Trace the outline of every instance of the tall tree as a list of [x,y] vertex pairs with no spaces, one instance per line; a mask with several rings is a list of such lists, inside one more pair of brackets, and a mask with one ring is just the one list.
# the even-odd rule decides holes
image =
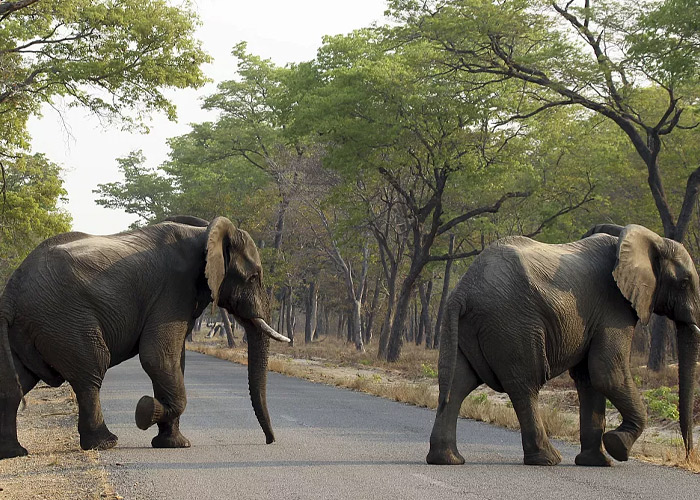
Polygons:
[[[3,212],[1,225],[4,266],[16,264],[38,241],[70,227],[70,218],[57,207],[57,201],[65,195],[60,178],[60,169],[41,156],[29,154],[30,136],[26,126],[29,117],[40,112],[43,106],[55,104],[55,99],[63,97],[68,106],[81,106],[105,120],[117,122],[125,127],[145,127],[143,119],[155,110],[165,112],[169,118],[175,118],[175,106],[165,97],[164,89],[202,86],[206,80],[199,65],[210,60],[193,37],[197,19],[187,2],[178,7],[169,6],[165,0],[128,0],[117,2],[109,0],[2,0],[0,6],[0,163]],[[24,195],[33,190],[33,200]]]
[[447,258],[432,253],[436,241],[455,227],[471,219],[498,212],[510,200],[529,196],[533,180],[525,163],[506,160],[508,152],[522,140],[519,127],[497,127],[491,112],[492,107],[503,103],[493,93],[479,92],[475,86],[466,87],[456,78],[427,78],[440,69],[434,65],[435,56],[429,44],[422,42],[396,47],[394,41],[373,30],[360,30],[350,35],[329,38],[319,52],[318,67],[320,85],[306,96],[299,108],[296,125],[309,127],[318,133],[325,146],[327,164],[355,183],[367,184],[377,177],[392,188],[401,207],[410,255],[409,267],[399,287],[386,357],[392,362],[399,358],[411,300],[419,276],[428,263]]
[[[536,95],[536,100],[516,113],[518,118],[528,118],[552,107],[577,105],[608,118],[624,132],[646,166],[648,182],[666,237],[682,242],[686,235],[700,187],[700,165],[696,165],[686,178],[684,195],[677,201],[668,199],[661,160],[664,138],[681,129],[698,126],[697,120],[689,111],[699,96],[697,83],[700,59],[700,18],[695,0],[670,0],[642,3],[625,0],[574,0],[566,2],[534,0],[433,0],[422,2],[407,0],[391,0],[390,5],[395,18],[404,23],[404,39],[424,39],[442,53],[443,70],[462,74],[467,80],[488,78],[500,84],[505,78],[522,82],[522,95]],[[651,105],[644,97],[648,88],[659,89],[657,104]]]
[[6,171],[2,179],[4,192],[0,198],[0,288],[15,268],[34,247],[45,238],[70,229],[71,217],[59,206],[66,193],[61,180],[59,167],[49,161],[43,155],[24,155],[16,159],[5,160]]

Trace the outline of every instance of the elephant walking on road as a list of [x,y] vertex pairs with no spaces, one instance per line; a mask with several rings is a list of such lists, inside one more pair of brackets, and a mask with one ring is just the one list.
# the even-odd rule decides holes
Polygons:
[[144,396],[137,404],[135,417],[138,427],[144,430],[157,423],[159,433],[152,441],[153,447],[186,447],[191,444],[179,431],[179,419],[186,406],[184,379],[184,342],[196,320],[211,301],[232,313],[246,330],[248,341],[250,396],[255,413],[269,443],[275,441],[266,402],[267,358],[270,337],[280,341],[290,341],[269,327],[269,298],[263,286],[261,264],[257,249],[247,232],[237,229],[226,217],[218,217],[210,223],[190,216],[181,216],[140,230],[109,236],[93,236],[76,232],[62,234],[44,241],[25,260],[11,276],[0,298],[0,459],[28,454],[17,440],[16,415],[21,398],[41,380],[54,387],[68,381],[75,392],[79,408],[78,429],[82,449],[108,449],[116,444],[118,438],[107,429],[100,406],[99,392],[106,370],[138,354],[143,367],[153,382],[154,397]]
[[[680,424],[687,454],[692,448],[692,418],[696,362],[700,343],[700,303],[698,275],[689,254],[680,243],[661,237],[641,226],[612,227],[603,225],[597,229],[613,234],[595,234],[579,241],[558,245],[543,244],[524,237],[511,237],[500,240],[481,252],[449,297],[439,356],[439,403],[426,462],[433,464],[464,464],[456,444],[456,422],[463,399],[482,383],[509,396],[520,423],[525,465],[556,465],[562,458],[549,442],[537,408],[538,392],[546,381],[568,370],[575,382],[580,402],[580,429],[581,451],[575,459],[577,465],[606,466],[611,464],[602,447],[617,461],[627,460],[631,448],[646,424],[646,411],[630,373],[629,360],[633,330],[639,318],[645,325],[653,312],[675,320],[678,335]],[[619,410],[623,421],[617,429],[605,432],[606,397]]]

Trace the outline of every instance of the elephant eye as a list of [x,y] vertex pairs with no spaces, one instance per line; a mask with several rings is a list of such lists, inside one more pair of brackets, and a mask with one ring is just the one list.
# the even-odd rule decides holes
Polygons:
[[252,282],[258,279],[259,278],[259,274],[257,273],[255,273],[248,277],[247,282]]
[[681,289],[687,289],[690,283],[690,279],[686,278],[681,281],[680,286]]

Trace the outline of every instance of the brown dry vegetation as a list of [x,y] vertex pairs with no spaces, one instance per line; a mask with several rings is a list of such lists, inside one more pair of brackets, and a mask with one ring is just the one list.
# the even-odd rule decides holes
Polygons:
[[[400,362],[391,364],[377,360],[376,346],[370,346],[366,352],[359,352],[342,341],[329,337],[320,342],[290,346],[275,343],[271,344],[270,370],[291,376],[368,393],[390,399],[423,407],[437,408],[437,370],[438,352],[410,344],[404,345]],[[552,437],[578,443],[578,399],[573,381],[566,373],[547,383],[540,394],[540,409],[547,432]],[[676,421],[656,420],[651,415],[647,428],[633,450],[633,457],[654,463],[681,467],[700,473],[700,461],[696,452],[687,462]],[[461,416],[515,429],[519,428],[518,421],[507,397],[482,386],[465,400],[461,409]],[[248,361],[245,347],[229,349],[220,341],[199,337],[196,342],[187,344],[189,349],[244,364]],[[642,366],[635,366],[633,373],[640,389],[677,385],[677,369],[671,366],[658,374],[648,371]],[[608,411],[608,427],[619,424],[619,414],[611,407]],[[696,398],[696,418],[700,417],[700,398]]]
[[77,430],[77,405],[72,391],[68,385],[54,388],[41,384],[27,395],[25,408],[18,412],[18,439],[29,452],[29,456],[10,459],[0,461],[0,497],[4,500],[36,500],[117,499],[107,481],[105,471],[98,465],[98,451],[84,451],[80,449]]

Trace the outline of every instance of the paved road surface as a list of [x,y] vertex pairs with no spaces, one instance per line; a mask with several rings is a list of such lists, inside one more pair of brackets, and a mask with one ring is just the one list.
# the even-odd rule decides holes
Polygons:
[[451,467],[427,466],[424,460],[434,412],[348,391],[270,373],[268,384],[268,403],[278,442],[266,446],[248,398],[246,367],[188,351],[186,375],[188,407],[180,422],[183,433],[192,441],[192,449],[159,450],[149,447],[156,428],[141,432],[134,424],[134,408],[140,397],[153,391],[136,358],[108,371],[102,391],[102,403],[109,428],[120,437],[117,447],[100,455],[118,494],[128,500],[307,499],[538,499],[696,499],[700,493],[700,475],[630,461],[607,469],[574,467],[575,447],[555,442],[565,459],[557,467],[528,467],[521,465],[522,455],[519,433],[467,420],[458,421],[458,445],[468,464]]

